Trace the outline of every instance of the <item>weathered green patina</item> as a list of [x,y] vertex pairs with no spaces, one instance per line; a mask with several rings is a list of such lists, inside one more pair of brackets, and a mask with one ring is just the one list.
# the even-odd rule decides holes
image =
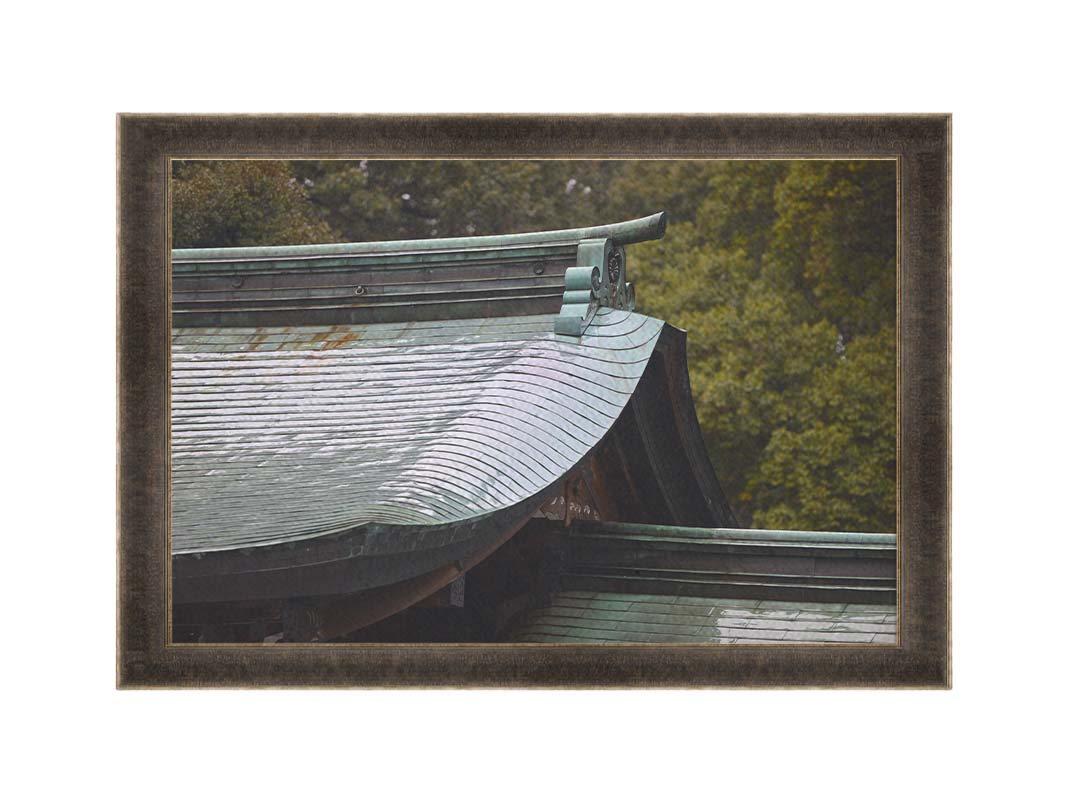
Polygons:
[[565,288],[562,308],[555,324],[555,332],[562,335],[581,336],[598,308],[616,308],[626,310],[634,310],[636,297],[633,286],[625,281],[625,254],[623,248],[611,239],[587,239],[581,241],[578,246],[576,266],[568,269],[565,275]]
[[548,521],[538,524],[533,533],[549,542],[560,566],[551,596],[530,610],[511,629],[507,638],[523,642],[620,643],[826,643],[891,644],[896,643],[896,536],[892,534],[699,528],[654,524],[581,521],[565,527]]
[[509,636],[510,640],[531,643],[604,644],[636,643],[651,644],[790,644],[853,644],[894,645],[897,640],[897,612],[895,604],[853,604],[745,599],[696,596],[566,590],[553,594],[549,606],[530,612]]
[[895,550],[897,541],[896,534],[881,533],[778,530],[726,528],[706,528],[613,522],[606,522],[591,526],[577,526],[576,533],[591,537],[600,536],[662,542],[666,540],[731,543],[757,543],[766,545],[788,546],[819,545],[827,547],[853,547]]
[[561,316],[555,332],[575,336],[584,331],[597,307],[633,309],[634,292],[625,279],[625,245],[662,237],[667,217],[661,213],[643,219],[612,225],[547,232],[468,238],[283,247],[175,250],[173,254],[173,317],[176,327],[257,327],[273,325],[358,324],[481,318],[555,313]]
[[317,265],[346,257],[380,257],[384,263],[398,263],[390,259],[426,262],[439,259],[436,263],[460,262],[487,253],[515,255],[548,253],[546,246],[575,246],[584,239],[612,239],[618,246],[663,238],[667,227],[667,216],[664,211],[643,218],[607,225],[551,231],[488,236],[273,247],[246,247],[203,249],[175,249],[171,255],[174,272],[209,271],[224,263],[230,271],[246,268],[254,269],[266,262],[282,269],[304,261]]
[[[268,546],[338,533],[366,525],[440,526],[441,542],[424,535],[426,545],[447,543],[448,526],[526,501],[564,476],[599,442],[628,402],[655,347],[663,323],[634,313],[601,309],[584,336],[574,339],[553,334],[551,316],[388,325],[239,329],[178,329],[173,337],[172,430],[174,505],[173,551],[177,554]],[[387,536],[361,539],[364,553],[391,552]],[[394,549],[409,549],[412,543],[399,540]]]

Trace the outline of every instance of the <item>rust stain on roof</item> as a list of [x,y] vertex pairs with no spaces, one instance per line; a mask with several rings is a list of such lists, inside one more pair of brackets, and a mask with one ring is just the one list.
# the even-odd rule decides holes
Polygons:
[[357,341],[360,337],[360,331],[351,329],[335,338],[328,339],[323,342],[322,350],[329,350],[341,348],[353,342]]

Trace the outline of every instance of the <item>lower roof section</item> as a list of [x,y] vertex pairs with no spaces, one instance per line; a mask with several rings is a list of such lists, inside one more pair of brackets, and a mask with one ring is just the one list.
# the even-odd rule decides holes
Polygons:
[[508,640],[524,642],[611,643],[729,643],[762,644],[841,643],[891,645],[896,643],[896,538],[895,534],[725,529],[583,521],[567,526],[542,522],[538,535],[552,546],[559,571],[544,602],[534,606],[508,631]]
[[896,643],[897,621],[896,606],[889,604],[854,604],[702,597],[697,596],[577,591],[555,592],[548,606],[531,612],[509,638],[516,642],[588,644],[607,643],[776,644],[867,644],[892,645]]
[[643,524],[580,522],[568,527],[544,525],[545,533],[558,542],[563,566],[560,585],[567,589],[676,596],[731,597],[748,600],[822,602],[842,605],[896,605],[897,557],[895,534],[719,529],[705,529]]

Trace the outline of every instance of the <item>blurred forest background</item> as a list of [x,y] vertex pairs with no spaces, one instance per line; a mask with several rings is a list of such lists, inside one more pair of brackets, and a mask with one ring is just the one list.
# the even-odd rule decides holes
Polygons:
[[174,163],[173,240],[174,247],[255,246],[497,234],[596,225],[668,211],[670,223],[664,240],[627,247],[627,268],[637,289],[638,311],[687,329],[690,374],[697,414],[716,470],[741,525],[767,528],[887,532],[896,531],[895,418],[896,177],[894,161],[218,161]]

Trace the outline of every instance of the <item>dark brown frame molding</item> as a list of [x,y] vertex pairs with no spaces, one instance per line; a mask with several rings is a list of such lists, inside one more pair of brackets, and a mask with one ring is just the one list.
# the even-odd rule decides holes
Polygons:
[[[117,682],[120,687],[504,687],[949,687],[950,677],[949,523],[950,481],[949,298],[950,117],[946,115],[806,116],[222,116],[121,114],[118,118],[119,421]],[[586,645],[169,645],[167,525],[169,521],[168,390],[169,317],[168,178],[170,158],[209,158],[896,158],[899,172],[898,373],[899,644],[894,646]]]

